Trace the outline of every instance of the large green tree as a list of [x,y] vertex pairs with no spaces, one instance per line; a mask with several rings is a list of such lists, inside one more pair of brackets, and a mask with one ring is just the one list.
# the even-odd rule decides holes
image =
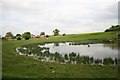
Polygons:
[[45,35],[45,32],[41,32],[40,35]]
[[53,30],[54,36],[58,36],[60,31],[58,29],[54,29],[56,30]]
[[29,40],[31,37],[31,33],[29,32],[24,32],[24,34],[22,34],[22,36],[25,40]]
[[6,37],[14,38],[13,34],[11,33],[13,32],[7,32],[5,36]]

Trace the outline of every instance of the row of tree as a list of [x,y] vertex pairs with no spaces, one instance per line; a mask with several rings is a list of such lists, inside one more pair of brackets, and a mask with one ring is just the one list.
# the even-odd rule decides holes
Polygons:
[[[16,34],[16,36],[13,35],[12,32],[7,32],[5,36],[6,39],[15,39],[19,40],[23,39],[28,40],[30,39],[32,34],[29,32],[25,32],[22,34]],[[58,36],[60,31],[61,30],[56,29],[54,31],[53,29],[54,36]],[[45,35],[45,32],[41,32],[40,35],[41,37],[41,35]],[[65,36],[65,34],[62,35]]]
[[105,32],[118,31],[120,31],[120,25],[114,25],[116,26],[112,25],[111,27],[105,30]]
[[5,36],[6,39],[14,39],[21,40],[22,38],[26,40],[29,40],[31,37],[31,33],[30,32],[26,32],[21,35],[22,34],[16,34],[16,36],[13,35],[12,32],[7,32]]

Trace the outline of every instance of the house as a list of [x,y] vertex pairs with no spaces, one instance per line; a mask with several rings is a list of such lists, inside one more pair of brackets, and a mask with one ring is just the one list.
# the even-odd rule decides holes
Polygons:
[[40,38],[46,38],[46,35],[41,35]]
[[36,38],[36,36],[32,34],[31,37],[32,38]]
[[38,36],[37,34],[36,38],[40,38],[39,34]]
[[40,36],[39,35],[35,36],[36,35],[31,35],[31,38],[40,38]]
[[46,35],[42,35],[38,36],[40,35],[34,36],[36,35],[31,35],[31,38],[48,38],[50,36]]

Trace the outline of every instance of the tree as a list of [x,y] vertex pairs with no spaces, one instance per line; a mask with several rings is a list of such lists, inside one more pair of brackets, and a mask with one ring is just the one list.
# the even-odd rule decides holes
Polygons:
[[45,35],[45,32],[41,32],[40,35]]
[[54,29],[56,30],[53,30],[54,36],[58,36],[60,31],[58,29]]
[[17,40],[21,40],[22,36],[21,38],[21,34],[16,34],[16,36],[15,36]]
[[14,37],[12,33],[13,32],[7,32],[5,36],[7,38],[12,38],[13,40]]
[[21,36],[21,34],[16,34],[16,36]]
[[29,32],[24,32],[26,33],[22,34],[22,36],[25,40],[29,40],[31,37],[31,33]]
[[113,26],[113,24],[110,28],[105,30],[105,32],[108,32],[115,31],[113,32],[120,31],[120,25],[117,25]]

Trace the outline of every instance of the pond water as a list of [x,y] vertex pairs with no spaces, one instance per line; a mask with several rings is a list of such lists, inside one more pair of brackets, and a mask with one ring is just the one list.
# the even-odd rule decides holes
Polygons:
[[59,53],[63,55],[68,54],[73,52],[80,55],[80,56],[84,55],[82,56],[87,56],[92,57],[98,59],[96,58],[102,59],[107,57],[116,58],[118,57],[118,48],[116,44],[96,44],[82,45],[70,45],[69,41],[68,43],[52,43],[41,45],[37,45],[40,47],[48,47],[49,48],[49,52],[51,53],[55,53],[55,52]]

